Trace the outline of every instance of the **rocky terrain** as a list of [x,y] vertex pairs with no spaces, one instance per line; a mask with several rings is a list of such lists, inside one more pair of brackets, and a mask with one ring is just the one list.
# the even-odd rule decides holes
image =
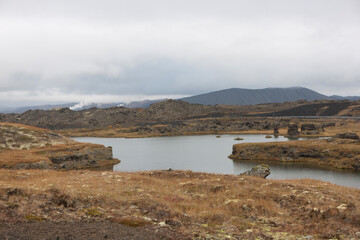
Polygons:
[[[215,131],[240,131],[257,129],[258,130],[267,130],[276,124],[280,124],[280,127],[285,127],[289,120],[289,116],[345,116],[360,117],[360,102],[340,101],[322,101],[308,102],[302,100],[295,102],[241,106],[220,105],[214,106],[206,106],[198,104],[192,104],[181,101],[168,100],[161,102],[152,104],[149,108],[132,108],[116,107],[105,109],[92,108],[80,111],[73,111],[67,108],[54,110],[31,110],[21,114],[0,114],[0,121],[5,122],[21,123],[53,130],[85,129],[93,132],[109,128],[116,128],[120,130],[135,134],[142,131],[146,132],[150,129],[160,125],[166,127],[158,131],[168,132],[177,135],[184,132]],[[269,120],[270,116],[282,116],[286,118],[281,119]]]
[[[261,239],[265,240],[336,239],[360,239],[360,190],[338,186],[324,182],[312,180],[270,180],[246,175],[267,176],[269,172],[266,164],[240,176],[198,173],[171,170],[133,173],[83,170],[71,171],[58,171],[65,170],[111,166],[119,161],[112,158],[112,149],[101,145],[80,143],[63,136],[143,137],[211,133],[264,133],[270,135],[286,135],[290,137],[303,137],[333,136],[329,139],[259,144],[235,144],[232,159],[241,161],[246,159],[301,162],[354,170],[360,170],[360,140],[356,138],[360,131],[360,119],[265,117],[259,115],[315,104],[322,104],[321,111],[332,105],[333,101],[310,103],[303,101],[289,103],[248,106],[205,106],[170,100],[151,105],[148,109],[109,108],[74,111],[67,109],[44,111],[29,111],[22,114],[1,114],[0,120],[14,123],[0,123],[0,235],[0,239],[187,239]],[[345,105],[343,101],[335,103],[345,108],[323,112],[347,116],[356,113],[359,103],[353,102]],[[51,128],[57,131],[45,130],[37,127]],[[26,126],[19,123],[26,123],[39,127]]]
[[79,143],[68,138],[44,129],[19,124],[5,123],[0,123],[0,167],[14,169],[32,168],[37,169],[74,169],[100,167],[110,165],[120,162],[112,157],[112,149],[100,145]]
[[195,173],[187,171],[160,171],[136,173],[103,172],[95,171],[7,170],[2,169],[0,173],[0,239],[19,239],[27,228],[27,240],[41,236],[45,239],[168,239],[285,239],[289,240],[310,239],[359,239],[360,213],[360,190],[338,186],[319,181],[309,180],[270,180],[242,175],[243,176]]

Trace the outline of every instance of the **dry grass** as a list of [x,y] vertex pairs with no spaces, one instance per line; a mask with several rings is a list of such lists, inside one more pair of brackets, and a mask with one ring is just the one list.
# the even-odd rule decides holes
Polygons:
[[24,124],[16,123],[0,122],[0,126],[12,126],[20,128],[26,128],[30,130],[45,132],[49,132],[51,130],[46,129],[33,126],[26,125]]
[[[12,189],[20,189],[21,194],[14,194],[6,199],[0,200],[19,204],[18,212],[20,216],[35,215],[45,220],[54,219],[64,219],[70,221],[76,219],[101,218],[108,218],[121,223],[135,226],[149,223],[158,224],[165,221],[165,225],[190,236],[210,236],[214,239],[221,239],[228,235],[242,239],[254,239],[261,236],[276,237],[286,233],[287,239],[297,239],[301,235],[312,235],[317,239],[325,238],[336,234],[346,237],[354,236],[360,225],[360,190],[342,187],[314,180],[292,180],[288,181],[268,180],[243,176],[222,175],[198,173],[179,171],[162,171],[138,173],[97,172],[83,171],[62,172],[52,171],[18,171],[0,170],[0,188],[2,192]],[[46,207],[38,208],[42,204],[50,204],[48,198],[57,203],[62,203],[61,207],[51,206],[52,212],[45,211]],[[342,212],[336,207],[346,203],[347,209]],[[50,196],[45,198],[41,198],[44,194]],[[64,202],[69,206],[76,207],[65,207]]]
[[0,123],[0,147],[3,149],[15,149],[19,150],[24,149],[28,149],[50,145],[57,145],[61,144],[74,143],[74,141],[68,138],[53,133],[48,130],[20,124],[6,123]]

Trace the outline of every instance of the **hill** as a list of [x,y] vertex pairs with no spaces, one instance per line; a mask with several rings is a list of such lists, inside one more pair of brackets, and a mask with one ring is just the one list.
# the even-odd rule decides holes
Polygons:
[[331,99],[338,100],[346,100],[355,101],[360,100],[360,96],[345,96],[345,97],[343,96],[334,95],[330,96]]
[[251,105],[269,103],[280,103],[292,101],[303,100],[311,101],[318,100],[323,100],[330,99],[330,97],[321,94],[312,90],[306,88],[298,87],[293,87],[291,88],[277,88],[255,89],[247,89],[233,88],[197,95],[190,97],[182,98],[181,100],[191,103],[196,103],[206,105],[215,105],[219,104],[230,105]]

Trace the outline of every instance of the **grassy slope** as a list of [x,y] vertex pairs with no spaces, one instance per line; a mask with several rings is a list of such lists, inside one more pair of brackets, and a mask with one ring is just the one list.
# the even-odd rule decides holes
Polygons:
[[162,171],[138,173],[75,171],[66,172],[31,170],[0,170],[0,219],[4,221],[22,221],[26,220],[45,221],[84,221],[105,219],[134,227],[151,224],[158,228],[169,228],[178,233],[184,234],[190,238],[227,239],[298,239],[302,236],[310,235],[317,239],[348,239],[355,237],[360,225],[360,190],[342,187],[315,180],[268,180],[243,176],[208,174],[183,171]]

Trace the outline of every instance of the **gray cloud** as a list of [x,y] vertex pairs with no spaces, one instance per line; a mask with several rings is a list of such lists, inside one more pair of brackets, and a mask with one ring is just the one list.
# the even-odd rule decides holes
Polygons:
[[360,95],[360,48],[358,43],[360,39],[360,2],[356,0],[320,0],[316,1],[304,0],[287,1],[283,0],[265,1],[218,0],[174,1],[156,0],[108,1],[92,0],[65,1],[49,0],[0,0],[0,101],[41,101],[45,102],[90,100],[109,101],[113,98],[122,99],[152,98],[158,96],[188,95],[232,87],[254,88],[300,86],[308,87],[326,94]]

